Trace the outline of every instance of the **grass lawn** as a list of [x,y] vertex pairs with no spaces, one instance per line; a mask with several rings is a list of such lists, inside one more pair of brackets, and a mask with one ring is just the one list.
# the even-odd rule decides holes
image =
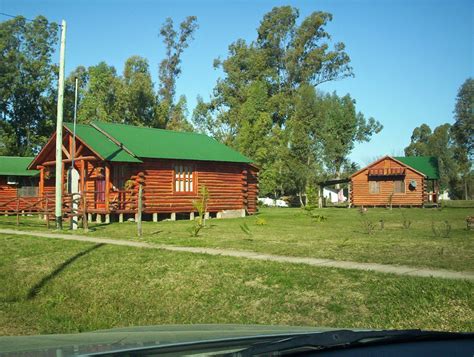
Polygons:
[[234,258],[105,245],[1,234],[0,239],[0,335],[52,333],[68,333],[134,325],[208,323],[269,324],[364,328],[415,328],[472,331],[474,327],[474,284],[470,282],[428,278],[401,277],[394,275],[245,260]]
[[[469,208],[419,209],[369,209],[364,219],[374,225],[374,230],[370,235],[357,209],[331,208],[315,210],[315,214],[323,215],[328,219],[320,223],[298,208],[263,208],[258,215],[239,219],[215,220],[208,221],[208,228],[202,230],[199,237],[190,237],[188,230],[192,223],[186,220],[179,221],[145,222],[143,226],[144,236],[140,239],[151,242],[185,246],[197,246],[235,249],[294,256],[301,256],[391,264],[448,269],[460,271],[474,271],[474,231],[466,230],[465,216],[474,214],[474,210]],[[92,225],[91,236],[108,237],[119,239],[137,240],[135,223],[127,222],[107,225]],[[21,229],[46,230],[45,226],[36,218],[21,217]],[[432,221],[440,232],[445,220],[451,227],[449,237],[435,236],[432,229]],[[15,217],[0,217],[0,228],[15,228]],[[248,226],[251,234],[246,234],[240,227],[244,223]],[[410,222],[409,229],[403,227],[403,221]],[[381,229],[380,219],[384,221],[384,229]],[[263,218],[265,225],[257,225]],[[82,229],[76,232],[82,235]]]

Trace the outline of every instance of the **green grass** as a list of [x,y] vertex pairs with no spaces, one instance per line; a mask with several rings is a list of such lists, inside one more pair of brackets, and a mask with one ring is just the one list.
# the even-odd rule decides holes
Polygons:
[[430,278],[419,278],[364,272],[245,260],[234,258],[105,245],[99,246],[87,243],[20,236],[10,236],[2,234],[0,238],[0,335],[52,333],[68,333],[107,328],[156,324],[227,323],[248,324],[297,325],[360,328],[416,328],[463,331],[472,331],[474,327],[474,284],[467,281],[454,281]]
[[[474,214],[473,210],[465,208],[425,209],[369,209],[364,217],[375,225],[375,230],[369,235],[357,209],[329,208],[314,211],[327,219],[319,222],[311,218],[300,209],[296,208],[285,209],[263,208],[257,216],[235,219],[220,220],[214,219],[208,221],[208,228],[202,230],[198,237],[190,237],[188,230],[192,223],[186,220],[182,221],[145,222],[143,226],[144,236],[140,239],[149,242],[185,246],[196,246],[244,250],[283,255],[311,257],[423,267],[446,269],[460,271],[474,271],[474,232],[466,229],[465,217]],[[107,225],[91,225],[92,231],[87,235],[119,239],[137,240],[135,223],[127,222]],[[36,218],[21,217],[20,229],[45,230],[45,226]],[[439,227],[445,220],[452,226],[449,237],[435,236],[432,230],[432,221]],[[0,217],[0,228],[15,228],[15,217]],[[411,221],[410,229],[403,228],[403,219]],[[381,229],[380,220],[384,220],[384,230]],[[265,224],[259,224],[262,218]],[[76,232],[82,235],[82,229]]]
[[474,208],[474,200],[444,200],[440,203],[443,207],[460,208]]

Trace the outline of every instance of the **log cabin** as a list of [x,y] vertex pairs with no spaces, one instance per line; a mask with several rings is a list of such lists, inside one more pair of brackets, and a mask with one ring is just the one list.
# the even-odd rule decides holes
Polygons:
[[17,210],[23,210],[29,206],[38,195],[38,179],[39,171],[35,170],[28,170],[29,165],[32,161],[34,157],[22,157],[0,156],[0,211],[7,213],[7,212]]
[[420,207],[429,204],[437,204],[439,191],[439,171],[437,158],[428,156],[412,157],[395,157],[385,156],[353,174],[351,177],[351,188],[350,195],[351,205],[356,206],[416,206]]
[[[73,166],[79,173],[79,190],[86,198],[87,213],[96,215],[97,220],[105,218],[106,222],[115,217],[121,222],[125,216],[137,213],[137,203],[138,181],[143,182],[143,207],[144,219],[158,220],[158,215],[167,215],[171,219],[176,219],[176,215],[188,215],[192,218],[195,212],[193,201],[199,198],[200,188],[205,186],[209,192],[208,213],[219,218],[242,216],[255,213],[257,209],[258,185],[258,169],[247,157],[203,134],[158,129],[100,122],[92,122],[88,124],[77,124],[74,137],[72,124],[65,123],[63,129],[63,164],[62,182],[63,192],[67,193],[68,170]],[[47,143],[30,164],[30,168],[39,170],[39,196],[49,195],[53,199],[55,187],[55,150],[56,134],[54,133]]]

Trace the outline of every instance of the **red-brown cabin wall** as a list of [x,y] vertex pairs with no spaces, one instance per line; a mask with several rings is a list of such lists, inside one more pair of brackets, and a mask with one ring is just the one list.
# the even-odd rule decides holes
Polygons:
[[[424,177],[420,174],[408,167],[402,166],[394,160],[387,158],[372,166],[368,167],[351,178],[351,201],[354,206],[389,206],[390,196],[393,192],[392,205],[412,206],[421,206],[424,201]],[[405,176],[401,177],[388,176],[375,178],[368,175],[369,169],[399,169],[405,169]],[[405,193],[394,193],[394,180],[399,180],[404,179],[405,189]],[[380,182],[380,193],[376,194],[369,193],[369,181],[373,180]],[[410,191],[409,184],[413,179],[416,183],[416,188]]]
[[[193,201],[199,199],[199,187],[206,186],[209,192],[208,212],[215,212],[226,210],[246,209],[250,213],[256,213],[256,200],[248,206],[249,202],[253,202],[256,194],[256,188],[252,186],[251,197],[246,197],[249,193],[248,174],[248,164],[179,160],[150,160],[138,165],[131,165],[137,173],[141,171],[145,174],[144,196],[145,212],[194,212]],[[175,192],[174,185],[174,165],[185,165],[193,168],[193,192]]]
[[[7,184],[8,176],[0,176],[0,211],[11,209],[16,210],[17,206],[17,202],[16,200],[18,192],[18,186],[16,185]],[[30,209],[30,205],[37,201],[39,197],[35,196],[33,197],[22,197],[18,202],[18,209],[21,210]],[[37,179],[33,179],[36,184],[38,184]]]

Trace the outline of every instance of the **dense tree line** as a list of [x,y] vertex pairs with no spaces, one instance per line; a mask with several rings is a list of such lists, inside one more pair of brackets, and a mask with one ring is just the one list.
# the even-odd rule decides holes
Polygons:
[[331,44],[331,36],[326,30],[326,26],[332,19],[332,15],[325,12],[314,12],[299,22],[299,11],[289,6],[275,8],[264,16],[257,30],[256,39],[248,43],[241,38],[230,45],[227,58],[215,60],[215,67],[223,69],[224,77],[219,79],[209,102],[199,98],[193,114],[193,121],[198,129],[237,149],[253,159],[261,169],[260,180],[261,195],[296,193],[302,196],[309,190],[314,190],[316,183],[326,175],[340,177],[344,170],[353,170],[354,166],[347,158],[356,142],[368,141],[372,135],[380,131],[383,126],[372,118],[366,119],[362,113],[356,111],[355,102],[349,95],[340,97],[335,94],[322,94],[315,89],[322,83],[353,76],[350,59],[342,42]]
[[[192,126],[186,118],[186,99],[183,95],[176,101],[175,89],[176,81],[181,72],[181,55],[192,39],[197,27],[197,17],[189,16],[175,29],[171,19],[167,19],[160,31],[165,47],[165,58],[160,62],[158,75],[159,83],[155,92],[148,61],[144,58],[135,55],[126,60],[122,75],[118,74],[116,69],[104,62],[87,68],[80,66],[72,71],[66,80],[65,90],[64,117],[67,122],[73,119],[74,104],[75,78],[79,79],[79,93],[78,122],[97,120],[179,130],[192,130]],[[39,16],[32,21],[19,17],[0,23],[0,155],[32,155],[42,146],[54,130],[56,113],[58,68],[51,56],[58,45],[59,26],[55,23],[50,23],[45,17]]]
[[472,161],[474,157],[474,80],[469,77],[460,88],[456,99],[456,103],[454,111],[454,117],[455,121],[453,125],[447,123],[437,127],[432,130],[427,124],[423,124],[419,127],[415,128],[412,134],[410,143],[405,149],[405,155],[418,156],[437,156],[440,169],[440,181],[441,189],[448,190],[451,198],[462,199],[474,199],[474,175],[472,165]]
[[[153,82],[149,62],[144,58],[135,55],[127,59],[122,73],[104,62],[89,67],[79,66],[67,76],[65,91],[65,121],[73,119],[75,78],[79,79],[79,97],[78,122],[98,120],[177,130],[203,132],[247,155],[260,167],[260,187],[262,195],[297,194],[301,197],[315,190],[318,180],[346,176],[358,169],[348,158],[356,142],[366,142],[383,127],[375,118],[367,118],[356,109],[356,102],[350,95],[340,96],[335,93],[323,93],[317,87],[322,83],[354,76],[349,57],[342,42],[333,43],[326,27],[333,17],[329,13],[317,11],[302,19],[297,9],[287,6],[274,8],[264,16],[258,27],[255,39],[249,42],[239,39],[230,44],[226,58],[215,60],[214,67],[222,69],[223,77],[218,79],[211,97],[205,100],[199,96],[191,118],[188,119],[186,97],[176,95],[176,81],[180,74],[182,54],[189,45],[198,27],[196,16],[187,17],[176,29],[171,19],[166,20],[159,32],[165,46],[165,56],[158,65],[157,84]],[[58,43],[59,26],[40,16],[31,22],[20,17],[0,23],[0,155],[30,155],[37,151],[54,130],[57,92],[56,88],[58,68],[51,56]],[[406,149],[406,155],[437,155],[442,167],[442,185],[458,196],[467,195],[472,185],[472,120],[473,86],[470,78],[460,90],[455,111],[455,125],[447,124],[431,130],[426,124],[414,130],[411,143]]]

